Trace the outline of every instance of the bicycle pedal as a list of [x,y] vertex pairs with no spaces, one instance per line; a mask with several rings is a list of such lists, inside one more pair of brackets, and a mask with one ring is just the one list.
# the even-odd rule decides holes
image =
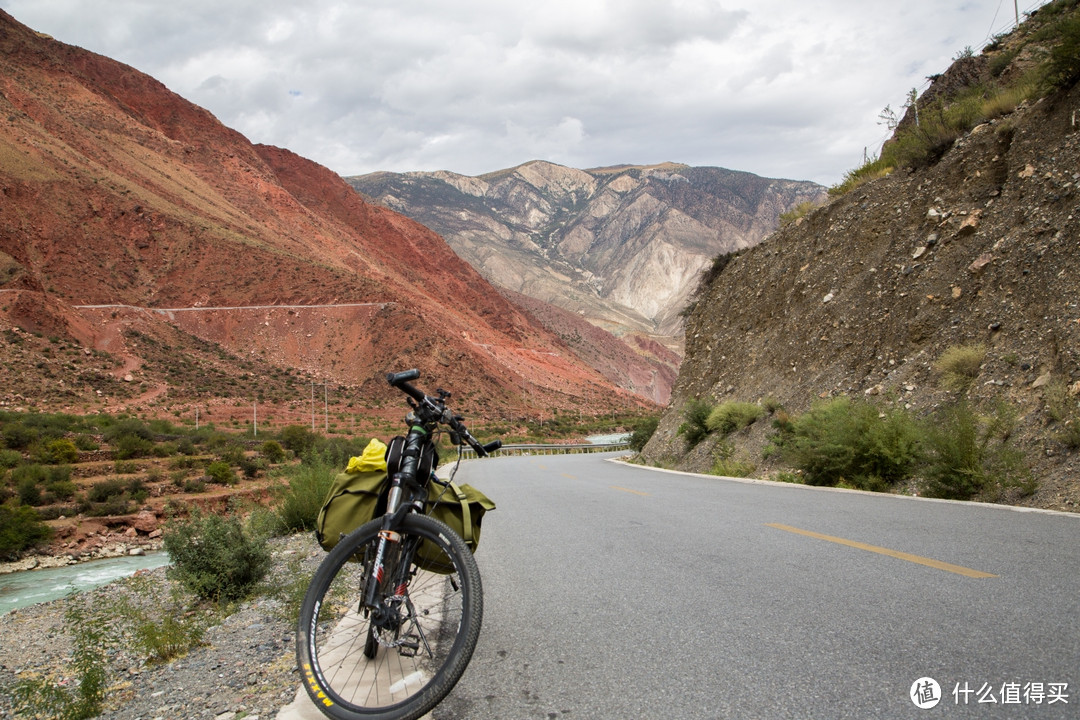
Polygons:
[[404,657],[416,657],[420,647],[419,636],[410,634],[401,639],[398,646],[399,654]]

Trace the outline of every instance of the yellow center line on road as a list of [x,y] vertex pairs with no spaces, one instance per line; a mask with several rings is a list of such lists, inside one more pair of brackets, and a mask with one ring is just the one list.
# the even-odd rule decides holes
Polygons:
[[766,526],[801,535],[884,555],[973,578],[988,578],[999,577],[996,575],[924,557],[837,537],[831,536],[776,523],[767,523]]
[[561,476],[568,479],[575,480],[577,479],[576,476],[570,474],[564,473],[560,473]]
[[616,486],[610,486],[611,489],[634,494],[642,496],[649,496],[649,493],[628,489]]

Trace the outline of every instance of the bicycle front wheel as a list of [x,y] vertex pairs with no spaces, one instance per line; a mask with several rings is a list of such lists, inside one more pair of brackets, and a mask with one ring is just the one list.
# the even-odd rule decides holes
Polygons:
[[[482,622],[482,590],[478,566],[464,541],[442,522],[424,515],[406,514],[398,530],[401,542],[387,543],[386,572],[379,593],[379,610],[363,606],[363,592],[371,573],[382,519],[367,523],[337,544],[317,570],[301,606],[297,639],[297,658],[307,692],[321,712],[335,720],[415,720],[435,707],[453,689],[472,657]],[[423,559],[438,556],[439,563]],[[424,553],[415,552],[423,544]]]

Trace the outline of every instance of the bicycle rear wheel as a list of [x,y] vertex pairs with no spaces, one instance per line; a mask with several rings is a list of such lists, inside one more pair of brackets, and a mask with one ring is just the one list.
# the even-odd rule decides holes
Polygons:
[[[445,524],[428,516],[406,514],[398,530],[402,542],[387,544],[386,569],[379,601],[387,611],[381,622],[361,601],[378,541],[381,519],[371,521],[340,541],[318,568],[301,606],[297,640],[297,658],[307,692],[322,713],[335,720],[415,720],[435,707],[458,682],[473,654],[482,621],[482,589],[478,567],[465,542]],[[441,549],[445,566],[435,567],[423,559],[424,569],[410,559],[405,585],[396,584],[394,569],[421,543]]]

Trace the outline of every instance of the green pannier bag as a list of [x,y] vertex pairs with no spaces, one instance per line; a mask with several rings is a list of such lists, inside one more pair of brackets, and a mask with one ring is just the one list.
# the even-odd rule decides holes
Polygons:
[[322,548],[329,552],[342,537],[352,532],[362,525],[385,512],[386,492],[388,485],[388,474],[384,471],[341,473],[336,476],[326,499],[318,515],[316,526],[316,537]]
[[333,482],[318,516],[315,530],[317,541],[328,552],[345,536],[385,511],[385,496],[388,485],[388,478],[385,457],[387,446],[377,439],[371,439],[360,456],[351,458],[345,472],[336,476]]
[[[485,513],[496,508],[496,504],[480,491],[467,484],[459,486],[451,482],[445,485],[433,480],[429,484],[425,513],[445,523],[465,540],[470,550],[475,552],[479,541],[482,519]],[[425,542],[418,548],[416,561],[418,565],[429,572],[444,574],[452,572],[450,560],[440,549]]]
[[[361,457],[352,457],[346,471],[336,476],[317,518],[316,537],[319,543],[326,551],[330,551],[341,539],[367,522],[385,513],[389,482],[384,456],[387,446],[373,438]],[[496,508],[495,503],[481,492],[469,485],[443,484],[432,480],[428,485],[428,495],[425,505],[425,513],[442,521],[463,538],[471,551],[475,552],[478,545],[483,514]],[[449,558],[438,548],[422,542],[417,552],[417,565],[431,572],[447,574],[451,571]]]

